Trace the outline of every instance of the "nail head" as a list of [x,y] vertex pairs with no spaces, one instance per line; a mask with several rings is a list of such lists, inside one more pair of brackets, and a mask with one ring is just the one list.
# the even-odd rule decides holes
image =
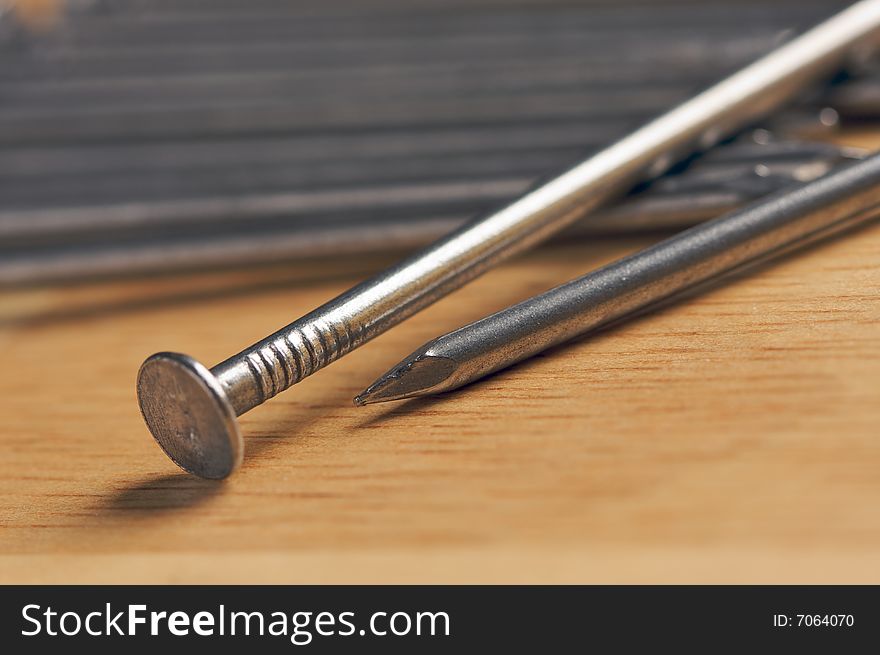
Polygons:
[[227,477],[239,466],[243,453],[243,440],[238,427],[235,413],[214,375],[203,365],[185,354],[162,352],[148,358],[139,371],[137,384],[138,398],[142,414],[152,434],[165,453],[184,470],[204,478],[218,479]]

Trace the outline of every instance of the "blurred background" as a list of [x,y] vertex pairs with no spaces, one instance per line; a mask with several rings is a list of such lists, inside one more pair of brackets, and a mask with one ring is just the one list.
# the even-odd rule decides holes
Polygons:
[[[11,285],[258,265],[293,260],[411,249],[444,234],[467,219],[510,200],[541,179],[558,172],[845,5],[831,0],[729,1],[446,1],[336,0],[318,3],[265,0],[6,0],[0,24],[0,284]],[[811,178],[857,152],[822,143],[840,124],[873,119],[880,108],[880,75],[864,60],[826,89],[817,89],[782,116],[680,170],[576,230],[588,234],[674,229],[714,215],[792,182]]]

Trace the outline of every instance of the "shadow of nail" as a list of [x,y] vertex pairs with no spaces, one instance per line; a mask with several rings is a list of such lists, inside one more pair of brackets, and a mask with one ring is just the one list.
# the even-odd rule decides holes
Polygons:
[[206,480],[181,472],[143,480],[117,490],[101,501],[98,510],[104,513],[124,512],[129,517],[149,517],[192,508],[202,504],[219,494],[225,485],[220,481]]
[[[400,416],[409,415],[416,411],[423,415],[430,415],[433,408],[455,397],[456,391],[432,396],[421,397],[387,403],[384,409],[373,415],[366,418],[356,426],[360,429],[368,429],[383,426],[387,421]],[[478,385],[482,380],[469,385],[466,390]]]

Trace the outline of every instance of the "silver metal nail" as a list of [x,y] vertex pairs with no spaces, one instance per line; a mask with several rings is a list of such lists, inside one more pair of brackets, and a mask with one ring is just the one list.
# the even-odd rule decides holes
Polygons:
[[640,252],[427,342],[391,369],[355,398],[358,405],[419,397],[452,391],[524,360],[550,348],[651,307],[685,290],[751,263],[761,261],[842,229],[877,218],[880,213],[880,154],[836,171],[808,184],[770,197],[730,214],[695,227]]

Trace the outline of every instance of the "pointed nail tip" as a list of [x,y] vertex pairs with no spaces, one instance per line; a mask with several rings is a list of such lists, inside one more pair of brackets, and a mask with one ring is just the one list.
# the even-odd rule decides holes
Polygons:
[[[432,389],[449,375],[450,371],[449,364],[451,360],[422,353],[416,356],[412,356],[377,380],[354,398],[354,403],[359,406],[392,401],[405,400],[428,395]],[[432,371],[433,375],[425,376],[426,370]],[[441,362],[446,365],[438,367]]]
[[359,394],[355,399],[355,403],[360,406],[402,400],[417,396],[420,390],[409,390],[405,391],[401,390],[401,385],[400,378],[390,377],[378,381]]
[[391,395],[381,393],[382,388],[374,389],[369,388],[354,398],[355,405],[362,406],[395,400],[399,397]]
[[364,398],[356,400],[356,405],[363,407],[369,405],[384,402],[392,399],[374,398],[369,398]]
[[393,380],[388,378],[383,377],[378,380],[359,393],[354,399],[354,403],[359,406],[363,406],[394,399],[388,397],[387,393],[382,393],[388,391],[389,386],[393,386]]

